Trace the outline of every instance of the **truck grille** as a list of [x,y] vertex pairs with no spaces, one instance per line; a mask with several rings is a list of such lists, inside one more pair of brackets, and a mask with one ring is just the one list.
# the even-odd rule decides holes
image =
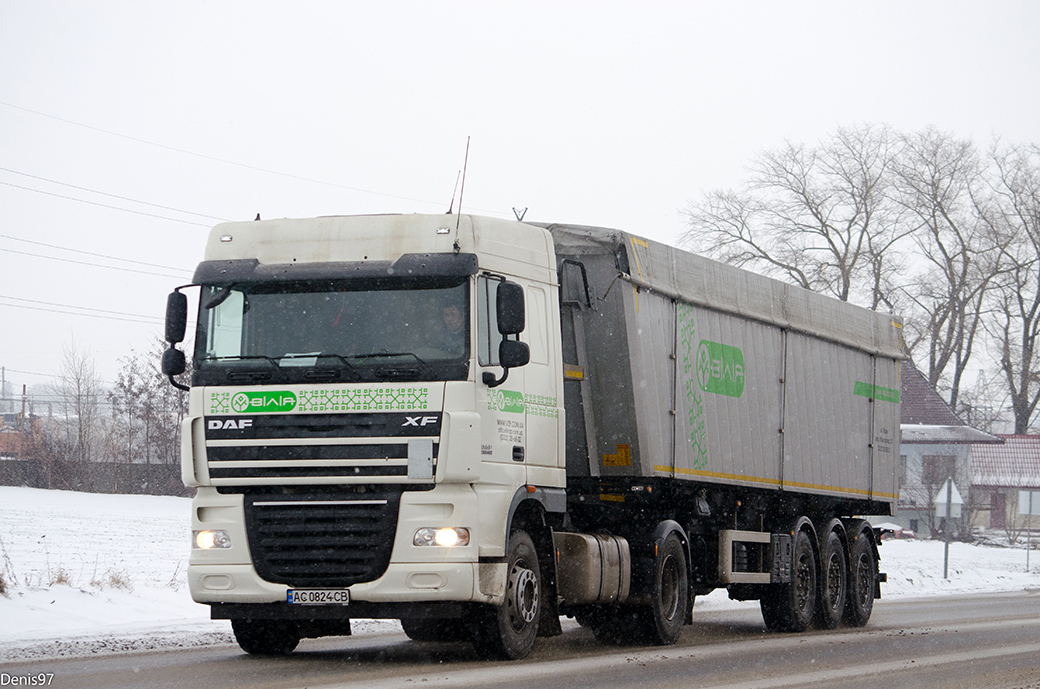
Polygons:
[[311,496],[246,495],[244,503],[249,544],[257,572],[264,580],[299,587],[344,587],[377,579],[384,573],[389,562],[397,521],[400,498],[400,491],[382,491],[345,497],[326,494]]
[[336,481],[401,482],[408,480],[409,440],[429,439],[432,443],[434,467],[438,451],[442,416],[440,412],[418,414],[406,413],[314,414],[260,415],[243,417],[211,416],[206,418],[206,451],[209,476],[215,486],[301,483],[328,483]]

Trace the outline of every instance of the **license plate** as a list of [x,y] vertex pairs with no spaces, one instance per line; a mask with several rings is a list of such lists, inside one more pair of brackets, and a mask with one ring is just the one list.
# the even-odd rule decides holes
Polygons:
[[287,591],[287,603],[293,605],[348,605],[350,602],[350,591],[346,589],[303,589],[291,590]]

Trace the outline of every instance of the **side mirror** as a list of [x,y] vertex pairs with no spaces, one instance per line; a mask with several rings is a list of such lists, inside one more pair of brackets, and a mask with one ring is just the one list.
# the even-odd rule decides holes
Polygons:
[[518,336],[525,328],[525,307],[523,287],[516,283],[503,282],[498,285],[496,293],[496,315],[499,333],[504,336],[499,347],[499,363],[504,369],[500,379],[490,372],[485,372],[481,378],[488,387],[497,387],[507,379],[510,368],[523,366],[529,363],[530,359],[529,345],[516,339],[510,341],[509,336]]
[[517,340],[503,340],[500,344],[499,353],[499,357],[501,365],[506,368],[521,367],[529,363],[530,359],[530,350],[528,344]]
[[186,369],[186,360],[185,353],[172,347],[164,351],[161,364],[162,373],[170,377],[182,374]]
[[188,305],[186,296],[177,290],[168,295],[166,314],[165,329],[165,339],[171,346],[162,354],[161,369],[174,387],[187,391],[188,387],[176,381],[174,377],[185,372],[186,368],[186,358],[184,352],[174,348],[176,344],[182,342],[185,336]]
[[180,343],[184,339],[186,327],[188,304],[186,295],[176,291],[168,295],[166,314],[165,335],[166,340],[170,345]]
[[523,289],[519,284],[510,282],[503,282],[498,285],[496,296],[496,313],[499,333],[505,335],[517,335],[525,330],[525,312],[524,293]]

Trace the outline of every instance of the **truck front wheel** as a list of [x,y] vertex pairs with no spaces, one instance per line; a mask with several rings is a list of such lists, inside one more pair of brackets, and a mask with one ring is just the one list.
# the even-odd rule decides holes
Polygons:
[[525,658],[533,647],[538,630],[541,590],[541,578],[537,552],[530,536],[525,531],[514,531],[510,536],[507,551],[507,574],[505,598],[503,605],[484,611],[474,642],[477,651],[486,657],[513,660]]
[[651,606],[640,611],[643,617],[644,635],[647,641],[659,645],[672,645],[679,639],[686,616],[689,592],[688,585],[688,570],[682,542],[673,531],[664,540],[658,548],[651,585]]
[[237,642],[246,653],[254,655],[288,655],[295,649],[301,639],[295,625],[290,622],[271,620],[256,620],[232,619],[232,629]]

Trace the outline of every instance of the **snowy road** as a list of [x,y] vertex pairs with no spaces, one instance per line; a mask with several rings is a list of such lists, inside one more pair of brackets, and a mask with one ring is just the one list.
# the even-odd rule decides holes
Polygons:
[[673,647],[605,647],[596,643],[588,632],[571,623],[561,637],[541,640],[529,659],[515,663],[480,662],[467,644],[419,644],[398,633],[369,634],[358,637],[304,641],[294,655],[284,658],[251,658],[232,645],[161,652],[122,654],[0,665],[0,672],[22,677],[53,673],[52,686],[72,688],[122,687],[191,689],[195,687],[365,687],[369,689],[396,687],[478,687],[523,686],[527,689],[570,687],[698,687],[702,689],[763,689],[767,687],[841,687],[845,689],[875,689],[879,686],[1013,688],[1040,687],[1040,592],[879,601],[870,625],[864,629],[789,635],[765,633],[758,613],[750,608],[704,613]]
[[[1006,687],[1040,689],[1040,649],[1034,648],[1040,635],[1040,552],[1033,551],[1029,573],[1024,549],[956,543],[951,547],[949,579],[943,577],[944,544],[930,541],[890,541],[882,547],[882,568],[889,576],[868,629],[792,636],[764,634],[757,603],[727,600],[725,590],[697,599],[696,624],[685,629],[681,645],[663,649],[605,648],[594,643],[589,633],[571,624],[561,638],[540,640],[531,658],[519,664],[478,663],[468,646],[424,646],[407,641],[394,621],[357,620],[354,637],[304,641],[296,655],[286,659],[249,658],[233,645],[228,623],[208,620],[208,608],[192,602],[184,583],[191,501],[179,498],[98,495],[0,487],[0,578],[6,582],[6,593],[0,593],[0,685],[15,686],[11,678],[28,678],[33,673],[53,673],[50,687],[133,687],[456,686],[511,685],[521,677],[528,687],[707,685],[781,686],[782,677],[794,678],[786,686],[819,685],[853,689],[882,686]],[[955,671],[987,675],[985,680],[942,683]],[[889,673],[881,684],[868,673],[880,670]],[[907,672],[922,679],[918,685],[902,681]]]

